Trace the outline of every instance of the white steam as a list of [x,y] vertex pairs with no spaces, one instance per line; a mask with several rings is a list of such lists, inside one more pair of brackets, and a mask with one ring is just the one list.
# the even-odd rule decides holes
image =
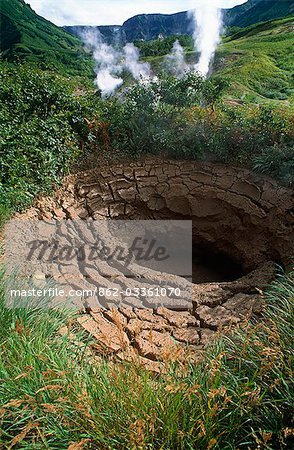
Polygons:
[[193,14],[195,24],[193,37],[194,37],[195,48],[200,54],[199,60],[195,67],[196,70],[206,77],[209,73],[210,65],[214,57],[217,46],[220,42],[220,38],[222,27],[222,17],[219,0],[197,0],[197,4]]
[[[81,37],[85,43],[88,50],[92,51],[94,59],[96,63],[96,77],[95,82],[101,91],[103,97],[113,95],[116,91],[124,82],[122,75],[123,71],[128,71],[135,79],[139,80],[143,83],[149,83],[152,78],[151,68],[148,63],[140,62],[140,55],[139,50],[134,44],[130,43],[126,44],[124,48],[119,50],[104,42],[103,37],[97,28],[95,29],[90,28],[81,34]],[[174,44],[171,53],[165,57],[165,64],[169,72],[181,79],[189,70],[195,70],[205,77],[208,75],[212,61],[214,57],[216,49],[220,41],[222,26],[222,18],[219,0],[192,0],[195,8],[193,12],[194,22],[194,31],[193,36],[195,49],[200,55],[198,63],[192,68],[187,65],[185,58],[185,52],[178,40]]]
[[178,41],[176,41],[170,54],[165,59],[165,63],[169,71],[170,72],[180,78],[186,73],[191,70],[195,70],[205,77],[208,75],[217,47],[221,40],[222,22],[222,15],[220,5],[220,0],[192,0],[194,8],[192,12],[194,23],[194,30],[193,34],[195,51],[199,53],[199,59],[196,65],[192,68],[186,63],[184,50]]
[[186,64],[185,57],[185,52],[179,41],[177,39],[173,45],[173,47],[171,53],[165,57],[165,64],[167,67],[168,71],[179,78],[183,77],[189,70],[189,66]]
[[139,61],[140,57],[140,53],[138,48],[132,43],[127,43],[123,49],[125,58],[124,63],[125,68],[132,74],[135,79],[146,78],[151,77],[151,69],[149,63],[143,63]]
[[105,43],[99,30],[88,29],[82,33],[81,37],[85,43],[87,48],[93,52],[93,56],[96,63],[96,78],[95,83],[101,91],[103,98],[114,94],[117,89],[122,85],[124,81],[121,75],[124,70],[130,72],[135,79],[147,79],[151,74],[151,69],[149,63],[142,63],[139,61],[140,57],[139,50],[132,44],[126,44],[122,50],[117,50],[112,46]]
[[100,69],[97,74],[96,81],[97,86],[98,86],[101,91],[102,97],[107,97],[105,96],[113,95],[118,88],[123,84],[123,79],[118,77],[114,76],[108,68],[103,68],[105,69]]
[[120,87],[123,83],[123,79],[119,76],[122,71],[122,67],[120,63],[120,54],[111,46],[103,42],[102,34],[96,29],[89,29],[84,31],[83,31],[81,36],[89,51],[93,51],[93,57],[96,63],[95,72],[96,70],[96,78],[95,82],[101,91],[103,97],[113,94],[119,86]]

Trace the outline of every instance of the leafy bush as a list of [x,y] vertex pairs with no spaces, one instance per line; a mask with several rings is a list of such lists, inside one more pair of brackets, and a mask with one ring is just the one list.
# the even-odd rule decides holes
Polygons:
[[243,164],[279,178],[287,183],[292,183],[293,159],[293,110],[262,106],[231,106],[220,100],[227,83],[223,77],[217,77],[213,80],[206,80],[194,73],[189,73],[180,80],[164,74],[159,78],[147,83],[142,81],[135,83],[117,96],[103,101],[93,89],[85,86],[77,88],[78,80],[67,79],[49,72],[41,71],[25,65],[16,67],[4,64],[0,74],[0,205],[19,210],[31,203],[34,197],[40,193],[48,193],[74,165],[91,161],[96,163],[98,158],[119,159],[126,157],[137,158],[144,154],[165,155],[173,158],[204,159]]
[[36,70],[24,65],[17,68],[7,65],[3,65],[0,75],[0,136],[0,203],[9,207],[20,209],[26,205],[40,192],[48,192],[69,170],[73,163],[77,161],[81,153],[81,149],[91,142],[91,132],[88,127],[85,119],[97,116],[99,103],[96,98],[84,96],[80,99],[74,93],[75,86],[69,81],[57,75]]
[[140,82],[135,84],[123,93],[121,97],[104,103],[104,120],[109,122],[109,134],[111,144],[117,155],[137,157],[147,153],[154,154],[166,153],[170,156],[179,158],[196,157],[204,150],[204,145],[199,144],[203,137],[203,122],[191,123],[186,118],[186,110],[196,105],[203,105],[202,109],[214,103],[220,94],[221,90],[220,85],[208,81],[194,73],[190,73],[181,79],[165,75],[158,79],[146,84]]
[[[217,77],[212,81],[207,81],[195,74],[190,74],[179,80],[173,77],[164,75],[159,79],[147,84],[140,82],[132,86],[118,97],[103,103],[103,120],[108,124],[108,154],[119,158],[127,156],[134,158],[147,154],[160,154],[179,159],[205,159],[245,165],[278,178],[286,183],[291,183],[293,168],[293,131],[294,117],[293,110],[265,105],[231,105],[220,100],[227,81]],[[265,159],[267,155],[275,156],[276,163],[271,164]]]
[[[294,116],[290,111],[272,107],[265,105],[253,106],[249,104],[240,107],[236,106],[231,107],[221,103],[215,111],[215,116],[210,116],[213,118],[211,132],[212,142],[214,141],[211,150],[221,161],[242,164],[251,167],[255,166],[255,158],[260,155],[261,149],[268,148],[276,149],[285,147],[290,148],[293,144],[293,124]],[[276,175],[272,171],[271,175]]]
[[256,171],[274,176],[287,184],[292,186],[294,183],[294,146],[288,147],[278,147],[274,146],[272,147],[263,149],[260,155],[256,156],[254,162],[254,168]]
[[188,51],[193,49],[193,41],[191,36],[187,35],[180,35],[178,36],[170,36],[163,39],[158,39],[150,41],[135,41],[135,46],[140,49],[140,53],[143,57],[162,56],[169,54],[171,51],[174,43],[178,40],[182,46]]

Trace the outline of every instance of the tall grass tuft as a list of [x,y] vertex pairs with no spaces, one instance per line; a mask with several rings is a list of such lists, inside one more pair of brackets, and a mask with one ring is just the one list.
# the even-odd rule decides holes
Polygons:
[[86,351],[88,345],[82,336],[77,335],[75,344],[66,336],[61,336],[58,329],[72,319],[70,315],[62,312],[34,309],[10,310],[5,307],[3,288],[1,293],[0,320],[0,343],[1,347],[0,366],[0,437],[3,448],[34,449],[108,449],[115,450],[126,449],[177,449],[181,450],[198,449],[275,449],[289,448],[294,431],[292,416],[293,410],[293,337],[294,278],[292,274],[279,277],[266,295],[268,305],[262,323],[246,323],[230,335],[222,337],[206,349],[198,363],[188,363],[184,366],[170,365],[167,373],[156,377],[136,364],[114,364],[106,361],[95,362]]

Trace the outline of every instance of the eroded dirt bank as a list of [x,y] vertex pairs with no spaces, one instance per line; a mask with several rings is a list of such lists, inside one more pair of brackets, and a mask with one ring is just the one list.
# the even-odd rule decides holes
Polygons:
[[79,320],[81,326],[96,337],[99,350],[124,359],[136,354],[146,364],[152,364],[155,371],[168,353],[179,354],[186,351],[186,343],[190,344],[189,352],[193,354],[221,327],[237,323],[262,309],[262,291],[275,275],[275,262],[288,266],[294,253],[294,202],[293,191],[281,186],[273,180],[252,174],[249,170],[205,163],[182,162],[151,159],[140,162],[96,168],[67,178],[55,197],[37,200],[34,206],[21,218],[40,219],[72,219],[76,218],[102,220],[106,218],[119,219],[193,219],[193,246],[196,261],[201,267],[201,255],[205,253],[223,263],[229,259],[231,265],[239,268],[234,279],[226,281],[211,278],[209,283],[196,282],[193,289],[193,310],[180,312],[154,308],[143,310],[130,307],[110,312],[101,310],[93,311],[86,310]]

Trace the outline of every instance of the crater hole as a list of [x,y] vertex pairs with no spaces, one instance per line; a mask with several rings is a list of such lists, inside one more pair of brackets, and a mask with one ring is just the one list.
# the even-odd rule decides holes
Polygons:
[[209,244],[198,244],[193,244],[193,258],[192,262],[193,276],[193,283],[197,284],[217,282],[231,282],[240,278],[246,274],[243,269],[241,264],[236,261],[228,255],[223,252],[211,247]]

